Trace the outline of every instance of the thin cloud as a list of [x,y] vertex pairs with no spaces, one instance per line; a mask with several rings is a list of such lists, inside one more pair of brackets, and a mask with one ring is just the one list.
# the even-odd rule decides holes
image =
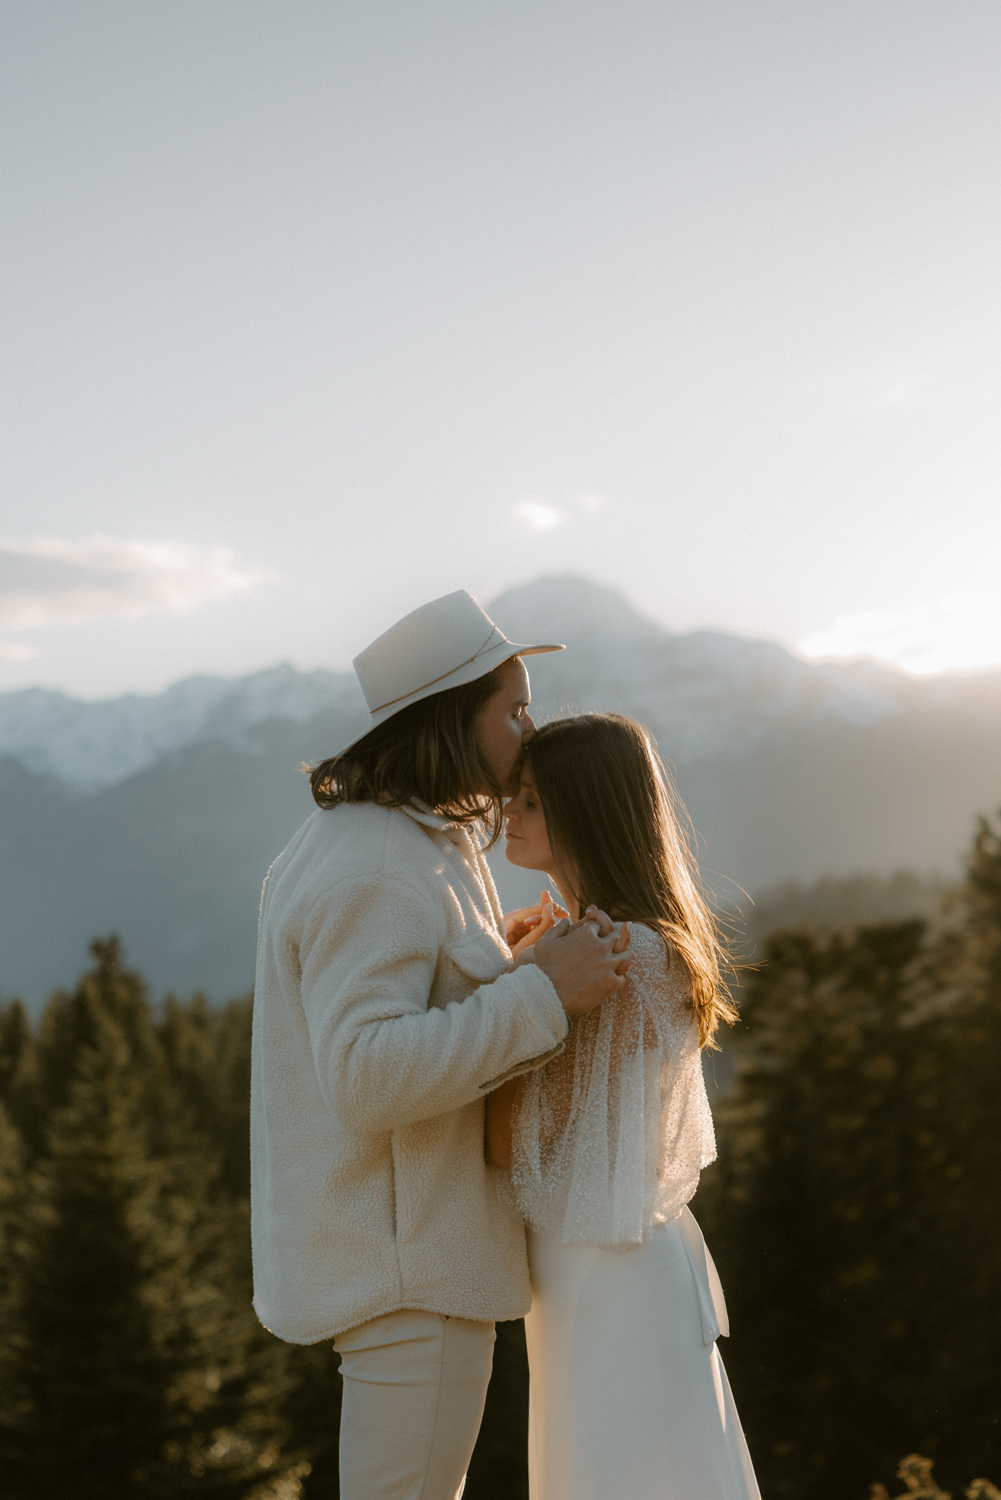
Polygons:
[[841,616],[829,628],[813,633],[798,644],[801,652],[810,658],[847,659],[863,656],[891,663],[921,676],[948,670],[984,670],[1001,665],[1001,604],[985,595],[955,592],[934,601],[899,610],[872,610]]
[[190,612],[206,601],[245,595],[273,574],[238,569],[229,549],[204,549],[176,543],[117,540],[98,537],[80,541],[49,538],[30,540],[0,540],[0,623],[18,628],[77,623],[103,618],[138,618],[155,612]]
[[22,662],[34,659],[39,655],[38,651],[34,648],[19,642],[0,642],[0,661],[9,662]]
[[540,533],[551,530],[563,524],[567,519],[565,513],[547,504],[529,499],[524,499],[513,507],[511,513],[514,518],[530,529]]

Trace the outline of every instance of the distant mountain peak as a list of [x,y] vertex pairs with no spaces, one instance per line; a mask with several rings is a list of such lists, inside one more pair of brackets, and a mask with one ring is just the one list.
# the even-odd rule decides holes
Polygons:
[[617,641],[662,640],[669,638],[669,632],[639,612],[622,593],[578,574],[542,575],[527,584],[507,589],[488,604],[487,611],[502,629],[514,639],[520,639],[526,631],[540,641],[559,641],[604,635]]

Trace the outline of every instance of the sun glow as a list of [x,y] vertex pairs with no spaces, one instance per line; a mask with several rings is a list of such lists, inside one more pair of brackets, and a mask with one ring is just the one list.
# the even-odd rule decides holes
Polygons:
[[919,676],[949,671],[984,671],[1001,666],[1001,598],[991,598],[983,594],[952,592],[934,601],[896,610],[868,610],[839,617],[832,626],[809,635],[798,643],[800,652],[813,659],[845,659],[866,657],[893,664]]

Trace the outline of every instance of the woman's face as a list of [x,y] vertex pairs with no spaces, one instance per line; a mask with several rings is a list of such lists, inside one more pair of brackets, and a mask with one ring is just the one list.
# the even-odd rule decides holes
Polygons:
[[556,878],[556,864],[550,845],[544,814],[532,778],[530,761],[527,757],[521,767],[519,792],[505,805],[506,859],[515,865],[544,872]]

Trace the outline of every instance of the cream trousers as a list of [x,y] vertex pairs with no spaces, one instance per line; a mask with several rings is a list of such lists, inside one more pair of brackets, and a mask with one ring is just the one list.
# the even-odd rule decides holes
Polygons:
[[492,1367],[494,1324],[412,1310],[401,1310],[371,1320],[338,1336],[333,1343],[342,1360],[343,1394],[340,1436],[340,1493],[343,1500],[459,1500],[481,1421]]

